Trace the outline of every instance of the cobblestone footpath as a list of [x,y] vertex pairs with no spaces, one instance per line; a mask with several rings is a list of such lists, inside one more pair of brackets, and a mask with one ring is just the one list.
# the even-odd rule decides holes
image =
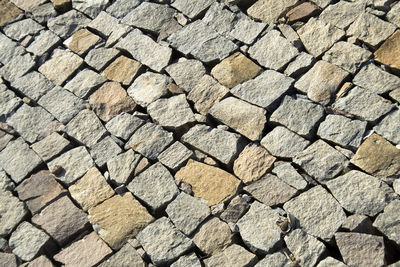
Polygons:
[[337,266],[400,266],[400,1],[388,0],[151,0],[0,0],[0,266],[99,266],[103,267],[152,266],[190,267]]

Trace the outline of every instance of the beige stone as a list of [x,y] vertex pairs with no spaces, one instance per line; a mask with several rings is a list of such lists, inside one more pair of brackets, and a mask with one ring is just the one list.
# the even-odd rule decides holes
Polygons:
[[89,97],[89,103],[92,107],[94,111],[102,121],[107,121],[113,117],[118,115],[123,112],[130,112],[135,109],[136,105],[132,98],[128,96],[126,90],[117,82],[108,82],[103,85]]
[[385,181],[389,182],[393,182],[394,178],[400,176],[400,150],[398,149],[389,142],[382,137],[376,134],[373,134],[364,141],[358,149],[356,153],[350,162],[370,174],[380,178]]
[[86,29],[81,29],[76,32],[71,36],[70,41],[68,45],[68,48],[79,55],[81,55],[85,53],[97,43],[98,43],[101,38]]
[[306,19],[314,15],[319,12],[319,7],[316,5],[310,2],[305,2],[291,9],[286,15],[287,21],[288,23],[292,23],[297,21]]
[[36,7],[37,7],[47,1],[47,0],[11,0],[16,6],[26,11],[30,12]]
[[244,183],[247,183],[255,181],[259,179],[266,173],[270,170],[274,163],[276,158],[269,154],[267,150],[260,146],[254,144],[250,144],[241,152],[239,156],[235,161],[233,167],[234,174],[240,178]]
[[51,0],[55,9],[61,12],[67,11],[72,6],[71,1],[72,0]]
[[232,88],[239,84],[240,84],[255,77],[259,74],[262,69],[256,64],[241,53],[238,52],[225,59],[217,65],[212,69],[211,74],[223,85],[229,88]]
[[379,62],[397,70],[400,71],[400,30],[398,30],[394,33],[378,48],[374,54],[375,58],[375,60]]
[[209,206],[217,204],[228,197],[233,196],[236,192],[240,183],[240,181],[227,172],[221,169],[198,162],[193,160],[189,160],[186,166],[182,168],[176,173],[175,178],[180,181],[190,184],[195,197],[200,197],[207,200]]
[[141,66],[139,62],[124,56],[120,56],[114,61],[104,70],[103,75],[108,79],[113,81],[120,82],[125,85],[129,85],[139,70]]
[[73,243],[69,246],[54,256],[55,260],[62,263],[66,266],[92,266],[98,263],[108,255],[112,253],[112,251],[98,236],[94,231],[81,239]]
[[93,167],[79,180],[73,185],[69,187],[70,194],[80,205],[85,211],[114,195],[114,191],[108,184],[104,177],[96,167]]
[[0,27],[1,27],[10,22],[14,20],[18,15],[22,13],[23,12],[12,3],[6,0],[2,0],[1,2],[0,0]]
[[266,23],[271,24],[277,22],[278,18],[284,15],[290,7],[294,6],[297,2],[297,0],[259,0],[247,10],[248,15],[254,19],[258,19]]
[[114,249],[120,249],[128,239],[132,238],[154,220],[152,216],[147,211],[133,196],[130,192],[123,195],[117,195],[107,200],[95,207],[89,209],[89,220],[97,231],[101,238],[110,246]]

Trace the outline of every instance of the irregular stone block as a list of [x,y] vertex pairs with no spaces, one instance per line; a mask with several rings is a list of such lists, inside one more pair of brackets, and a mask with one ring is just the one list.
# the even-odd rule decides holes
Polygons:
[[170,265],[172,267],[184,267],[188,266],[197,267],[201,267],[201,265],[200,261],[197,257],[195,253],[192,252],[192,253],[185,255],[181,256],[177,261]]
[[310,17],[318,14],[320,10],[318,6],[314,4],[309,2],[304,2],[306,3],[302,3],[297,6],[293,8],[288,12],[287,12],[285,16],[287,20],[287,23],[293,23],[297,21],[307,20]]
[[113,135],[124,140],[128,140],[131,135],[141,126],[145,123],[145,121],[139,118],[128,113],[123,112],[108,121],[105,126],[108,131]]
[[22,103],[21,99],[15,95],[15,93],[7,88],[4,84],[0,84],[0,119],[3,123],[6,119],[13,111],[19,107]]
[[58,155],[70,146],[71,143],[66,139],[62,136],[55,132],[38,142],[33,144],[31,147],[42,159],[44,161],[48,161]]
[[97,73],[89,69],[85,69],[81,71],[64,86],[64,88],[70,91],[80,98],[87,98],[93,91],[95,89],[103,84],[106,80],[107,79]]
[[98,35],[94,34],[86,29],[81,29],[77,31],[63,43],[72,51],[81,56],[100,42],[101,38]]
[[363,13],[366,7],[366,1],[353,1],[351,2],[341,1],[335,4],[330,5],[320,14],[319,18],[323,21],[330,24],[335,26],[341,29],[346,29],[350,24],[354,22],[361,13]]
[[250,206],[246,200],[245,201],[244,197],[239,195],[233,198],[228,205],[225,210],[221,213],[220,218],[228,223],[235,223],[246,213]]
[[395,109],[387,115],[374,127],[374,131],[375,131],[380,135],[389,141],[390,141],[395,144],[400,144],[400,126],[398,123],[400,120],[400,113],[399,109]]
[[120,56],[115,60],[103,71],[103,75],[108,79],[114,81],[122,83],[124,85],[129,85],[138,72],[142,65],[137,61],[131,59],[124,56]]
[[162,163],[162,164],[171,169],[175,171],[177,171],[188,159],[192,157],[193,153],[191,150],[190,150],[184,145],[178,141],[177,141],[169,147],[156,158]]
[[214,1],[210,0],[200,1],[180,0],[174,0],[171,5],[173,7],[178,10],[191,19],[193,19],[197,17],[207,9]]
[[140,154],[135,153],[130,149],[123,153],[118,155],[111,159],[107,163],[107,168],[110,174],[110,180],[117,185],[126,184],[132,177],[134,173],[135,169],[138,165],[141,158]]
[[373,224],[373,226],[379,230],[381,232],[389,239],[393,241],[398,245],[400,244],[400,239],[398,235],[398,233],[400,229],[399,219],[398,215],[400,210],[400,200],[396,199],[398,200],[394,200],[385,207],[384,212],[378,215]]
[[108,5],[109,1],[110,0],[93,0],[89,1],[81,0],[72,0],[72,7],[77,10],[80,11],[88,16],[93,19]]
[[291,261],[287,258],[283,252],[275,252],[277,253],[268,254],[260,261],[254,266],[256,267],[277,266],[288,267],[291,265]]
[[90,23],[90,19],[88,19],[85,15],[73,9],[65,13],[56,17],[49,19],[47,24],[48,28],[62,38],[65,39],[71,36],[72,34],[80,29],[84,28]]
[[30,98],[35,101],[37,101],[44,95],[53,88],[54,88],[54,84],[45,77],[45,76],[38,72],[32,71],[16,79],[11,82],[11,86],[16,89],[24,95]]
[[400,41],[400,31],[397,31],[392,35],[380,46],[378,50],[376,50],[374,54],[375,60],[392,68],[398,70],[400,70],[400,55],[399,51]]
[[29,18],[26,19],[22,20],[21,20],[5,26],[3,29],[4,33],[9,37],[17,41],[21,41],[25,36],[30,35],[34,35],[38,33],[42,30],[44,29],[44,27],[33,20]]
[[25,204],[16,197],[14,197],[10,191],[0,190],[0,200],[2,204],[0,211],[0,237],[4,237],[10,234],[23,218],[28,214],[28,210],[26,209]]
[[285,182],[287,184],[298,190],[304,190],[307,186],[308,184],[292,165],[291,163],[284,163],[279,165],[275,166],[272,172],[278,176],[278,178]]
[[7,1],[2,1],[0,4],[0,27],[4,27],[3,26],[17,18],[22,12],[18,7],[11,2]]
[[55,34],[51,31],[45,30],[47,31],[41,31],[39,35],[36,36],[34,40],[26,49],[27,51],[32,53],[37,56],[42,56],[46,53],[51,51],[51,49],[57,45],[60,41],[60,38]]
[[190,92],[204,75],[206,71],[201,61],[191,59],[187,60],[185,58],[181,58],[185,60],[180,60],[176,63],[169,65],[165,70],[172,78],[178,86],[186,92]]
[[298,2],[294,0],[286,0],[282,1],[276,0],[269,1],[263,0],[257,0],[247,11],[248,15],[253,18],[264,22],[268,24],[276,23],[280,17],[284,15],[289,9]]
[[116,49],[114,48],[110,48],[98,47],[100,48],[96,48],[89,51],[85,58],[85,62],[90,66],[96,70],[99,71],[101,70],[110,63],[118,56],[120,52]]
[[284,72],[284,74],[285,74],[292,77],[296,77],[304,73],[311,67],[315,60],[315,58],[309,54],[304,52],[300,52],[300,53],[293,61],[289,63]]
[[121,19],[127,15],[131,10],[138,6],[141,2],[142,1],[136,0],[127,1],[125,0],[117,0],[113,2],[113,4],[106,9],[107,12],[114,17]]
[[129,265],[140,267],[145,267],[145,263],[139,254],[135,249],[134,247],[128,243],[127,243],[118,251],[109,258],[101,263],[101,264],[97,266],[101,267],[116,266],[120,265],[125,266],[131,266]]

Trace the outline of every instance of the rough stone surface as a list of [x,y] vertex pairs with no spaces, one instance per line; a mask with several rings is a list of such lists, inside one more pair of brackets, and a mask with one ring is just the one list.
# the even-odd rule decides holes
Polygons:
[[126,193],[123,195],[117,195],[107,200],[95,207],[89,209],[89,220],[100,237],[113,249],[118,249],[122,247],[127,240],[133,237],[153,221],[153,218],[141,204],[135,199],[133,197],[131,193]]
[[0,87],[0,121],[4,121],[8,115],[12,113],[14,110],[20,106],[22,102],[20,98],[16,96],[14,92],[8,89],[5,85],[1,84]]
[[72,7],[77,10],[82,12],[88,16],[93,19],[94,18],[106,7],[109,2],[109,0],[92,0],[88,1],[82,0],[72,0]]
[[137,154],[130,149],[123,153],[118,155],[111,159],[107,163],[107,167],[110,174],[110,179],[113,183],[118,185],[122,184],[126,184],[132,177],[135,169],[139,162],[141,158],[140,154]]
[[34,261],[29,262],[27,266],[30,267],[53,267],[53,263],[44,255],[42,255],[32,260]]
[[305,2],[300,4],[293,8],[288,12],[287,12],[285,16],[287,20],[287,23],[293,23],[297,21],[305,20],[312,16],[317,14],[320,10],[318,6],[314,4],[309,2]]
[[263,260],[260,261],[254,266],[259,267],[270,267],[277,266],[288,267],[291,265],[291,261],[281,252],[277,252],[275,253],[266,255]]
[[85,69],[81,71],[72,79],[64,86],[64,88],[70,91],[80,98],[86,98],[98,87],[103,84],[106,80],[104,77],[97,73],[89,69]]
[[145,263],[139,254],[135,249],[133,246],[128,243],[127,243],[118,251],[109,258],[101,263],[101,264],[97,266],[101,267],[116,266],[120,265],[125,266],[132,266],[145,267]]
[[339,203],[321,186],[317,186],[301,194],[297,197],[285,203],[283,207],[286,211],[295,217],[298,224],[302,230],[309,234],[322,239],[322,240],[329,241],[342,224],[346,218],[345,214]]
[[346,267],[347,265],[340,261],[336,259],[331,257],[328,257],[321,261],[320,261],[317,267]]
[[94,34],[86,29],[80,29],[71,36],[65,43],[70,50],[81,56],[86,53],[89,49],[93,48],[100,40],[101,39],[98,35]]
[[12,181],[7,175],[5,172],[6,171],[0,171],[0,190],[6,190],[11,191],[15,189],[15,185]]
[[8,25],[3,28],[4,33],[9,37],[14,40],[19,41],[27,35],[34,35],[44,29],[44,27],[33,20],[29,18],[27,19],[21,20]]
[[389,141],[395,144],[400,144],[400,125],[396,122],[400,122],[400,113],[399,109],[395,109],[390,113],[383,118],[381,122],[380,122],[374,127],[374,131],[375,131],[380,135]]
[[206,266],[214,267],[221,266],[230,266],[234,267],[247,266],[252,266],[257,261],[257,257],[252,253],[249,252],[245,249],[239,245],[233,244],[220,253],[213,256],[205,260]]
[[315,59],[314,57],[307,53],[303,52],[301,52],[293,61],[289,63],[284,72],[284,74],[289,75],[287,76],[295,77],[300,75],[307,71],[312,64],[314,63]]
[[129,95],[133,98],[136,103],[144,107],[146,107],[153,102],[162,97],[166,95],[168,91],[167,86],[170,82],[168,76],[156,73],[150,72],[146,72],[138,77],[128,89],[127,91]]
[[107,12],[113,16],[119,19],[121,19],[129,13],[130,11],[141,3],[139,0],[126,1],[124,0],[116,0],[113,4],[106,9]]
[[252,44],[259,35],[264,29],[267,25],[265,23],[257,22],[251,19],[246,16],[238,16],[236,23],[230,33],[231,36],[240,41],[248,45]]
[[[176,229],[170,221],[166,217],[162,217],[154,222],[148,226],[142,231],[136,237],[145,250],[149,255],[153,263],[158,265],[163,264],[170,262],[174,260],[180,256],[193,247],[193,242],[188,238]],[[159,240],[163,240],[164,242],[159,242]]]
[[16,197],[14,197],[10,191],[0,190],[0,199],[2,204],[0,208],[0,237],[4,237],[10,234],[23,218],[28,214],[28,210],[26,209],[25,204]]
[[400,200],[396,199],[398,200],[394,200],[385,207],[384,212],[378,215],[373,224],[374,227],[376,228],[385,235],[389,239],[393,241],[398,245],[400,244],[400,239],[398,235],[399,229],[399,220],[398,216],[400,208]]
[[[390,22],[398,26],[399,28],[400,24],[400,19],[398,15],[400,11],[400,4],[398,3],[394,5],[393,5],[390,10],[387,14],[387,18],[389,21]],[[1,22],[0,24],[1,26]]]
[[2,27],[8,23],[12,21],[20,15],[22,11],[15,5],[11,2],[7,1],[2,1],[0,4],[0,26]]
[[115,157],[122,152],[122,150],[119,145],[115,142],[113,138],[109,136],[108,136],[103,139],[97,143],[91,148],[90,153],[97,166],[101,168],[110,160]]
[[141,64],[137,61],[124,56],[120,56],[112,62],[103,72],[103,74],[107,79],[118,82],[122,83],[124,85],[129,85],[138,72],[141,67]]
[[156,158],[162,163],[162,164],[171,169],[175,171],[177,171],[187,160],[193,156],[193,152],[190,150],[184,145],[178,141],[177,141],[169,147]]
[[71,36],[75,32],[85,27],[90,21],[88,18],[81,13],[75,10],[71,10],[61,15],[50,19],[49,19],[47,24],[50,30],[51,30],[62,38],[67,38]]
[[190,18],[193,19],[200,15],[203,11],[209,7],[213,2],[212,0],[198,1],[179,0],[175,0],[172,2],[172,6]]
[[397,31],[380,46],[378,50],[376,50],[374,54],[375,60],[379,62],[397,70],[399,70],[400,68],[400,54],[398,51],[398,49],[400,45],[400,31],[397,30]]
[[196,254],[192,252],[192,253],[185,255],[181,256],[177,261],[170,265],[172,267],[184,267],[189,266],[196,267],[200,267],[202,266],[199,259],[197,258]]
[[187,60],[186,59],[170,65],[165,69],[179,87],[186,92],[190,92],[196,85],[206,72],[205,68],[201,61],[191,59]]
[[271,1],[261,0],[257,0],[247,11],[248,15],[253,18],[260,20],[268,24],[276,23],[279,18],[285,14],[287,10],[296,4],[296,0],[286,0],[282,1],[276,0]]
[[113,135],[124,140],[128,140],[131,135],[141,126],[146,122],[136,116],[130,115],[132,114],[122,112],[108,121],[105,126],[108,131]]
[[275,166],[272,172],[277,175],[279,179],[283,180],[285,183],[298,190],[303,190],[307,187],[307,183],[303,178],[292,165],[291,163],[285,163]]
[[109,65],[119,54],[119,50],[118,50],[114,48],[110,48],[98,47],[100,48],[96,48],[89,51],[85,58],[85,62],[90,66],[98,71],[102,70],[105,66]]
[[55,132],[48,136],[38,142],[34,143],[31,147],[33,150],[35,152],[40,156],[43,161],[48,161],[59,155],[59,154],[65,150],[70,146],[70,142],[62,136]]
[[54,84],[46,78],[42,74],[35,71],[32,71],[20,77],[13,81],[12,80],[11,86],[15,88],[24,95],[25,95],[35,101],[38,101],[40,98],[54,87]]
[[49,19],[54,17],[57,16],[57,13],[55,9],[54,8],[52,3],[46,3],[36,7],[32,10],[32,14],[34,19],[41,24],[43,24],[49,20]]
[[365,7],[367,1],[353,1],[349,2],[341,1],[335,4],[329,5],[320,15],[320,19],[325,22],[333,25],[341,29],[347,28],[351,23],[355,21],[360,14],[364,12]]
[[235,223],[246,213],[250,206],[248,202],[245,200],[243,196],[236,196],[231,200],[229,204],[224,211],[220,216],[220,218],[228,223]]
[[195,197],[203,198],[208,201],[208,205],[211,206],[219,203],[223,200],[235,194],[240,183],[241,182],[232,175],[221,169],[198,162],[190,159],[186,166],[182,168],[176,173],[175,178],[180,181],[183,181],[191,185]]

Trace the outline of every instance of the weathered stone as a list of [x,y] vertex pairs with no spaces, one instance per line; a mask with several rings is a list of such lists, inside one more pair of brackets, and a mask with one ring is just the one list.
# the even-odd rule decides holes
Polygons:
[[332,142],[344,147],[351,148],[355,149],[359,147],[362,141],[364,134],[366,130],[367,123],[366,121],[352,120],[343,116],[337,115],[328,115],[325,119],[320,125],[318,129],[317,135],[324,139]]
[[227,9],[224,9],[224,4],[222,3],[214,2],[208,9],[202,20],[206,25],[212,28],[221,35],[227,37],[229,40],[229,33],[233,28],[235,24],[237,19],[235,14]]
[[398,216],[400,209],[400,200],[396,199],[398,200],[394,200],[385,207],[384,212],[378,215],[373,224],[373,226],[381,232],[389,239],[393,241],[398,245],[400,245],[400,239],[398,235],[400,228],[400,221]]
[[[15,189],[15,185],[12,181],[3,170],[0,170],[0,190],[6,190],[11,191]],[[0,248],[1,250],[1,245]]]
[[237,225],[239,229],[239,232],[246,246],[254,253],[269,254],[279,249],[282,244],[281,231],[279,227],[276,223],[279,219],[279,214],[267,206],[256,201],[251,204],[250,210],[238,221]]
[[197,83],[200,83],[202,78],[206,72],[204,66],[200,61],[196,60],[183,60],[176,63],[170,65],[166,67],[166,71],[173,79],[177,85],[185,91],[189,92],[195,87]]
[[108,79],[113,81],[120,82],[125,85],[129,85],[138,72],[141,67],[141,64],[137,61],[131,59],[124,56],[120,56],[115,60],[103,71],[103,75]]
[[366,1],[353,1],[349,2],[343,1],[345,2],[341,1],[335,4],[330,5],[320,14],[319,18],[323,21],[330,24],[335,26],[341,29],[345,29],[346,28],[357,19],[358,16],[365,11],[366,5]]
[[373,47],[377,47],[380,43],[388,38],[395,30],[396,26],[383,20],[368,12],[364,12],[357,17],[357,18],[347,30],[346,32],[348,36],[353,36],[365,43]]
[[165,167],[161,163],[157,163],[152,166],[144,171],[134,178],[132,182],[126,188],[131,191],[135,196],[142,201],[147,205],[154,211],[158,210],[164,207],[176,197],[180,193],[174,181],[173,177]]
[[103,11],[97,15],[95,19],[91,21],[88,25],[88,27],[99,33],[102,36],[107,39],[113,32],[117,32],[120,28],[124,28],[124,27],[128,28],[128,26],[119,24],[119,20],[111,15]]
[[32,53],[37,56],[41,56],[48,52],[55,46],[60,42],[60,38],[55,34],[51,31],[41,31],[39,35],[36,36],[34,40],[26,49],[27,51]]
[[301,229],[307,233],[326,241],[330,240],[346,218],[345,214],[339,203],[321,186],[316,186],[301,194],[297,197],[285,203],[283,207],[286,211],[295,217]]
[[[174,260],[183,254],[194,246],[193,242],[188,238],[176,229],[170,221],[165,217],[163,217],[152,223],[139,233],[136,237],[145,250],[149,255],[152,262],[157,265],[165,264]],[[163,240],[163,243],[158,241]]]
[[240,181],[230,174],[218,168],[191,160],[190,159],[186,166],[182,168],[176,173],[175,177],[178,181],[182,181],[191,185],[194,193],[194,196],[203,198],[207,200],[209,206],[211,206],[219,203],[223,200],[235,194],[240,183]]
[[186,255],[181,256],[177,261],[170,265],[172,267],[184,267],[188,266],[195,267],[200,267],[202,266],[199,260],[194,252],[191,253]]
[[217,102],[221,99],[228,94],[229,90],[225,87],[218,83],[215,79],[208,75],[204,75],[199,79],[197,84],[191,89],[187,97],[190,100],[194,102],[194,106],[197,111],[204,115],[206,115],[211,107]]
[[101,39],[98,35],[94,34],[86,29],[81,29],[77,31],[65,42],[65,43],[70,50],[81,56],[96,45]]
[[81,239],[73,243],[59,252],[54,257],[55,260],[67,266],[79,265],[92,266],[97,264],[108,255],[112,253],[112,251],[99,237],[94,231]]
[[373,64],[368,64],[361,69],[353,79],[353,83],[361,87],[369,89],[374,92],[378,94],[383,94],[395,90],[400,87],[400,78],[385,71]]
[[26,2],[27,1],[21,0],[11,0],[10,2],[14,3],[15,5],[21,9],[22,9],[28,12],[33,11],[31,10],[47,1],[44,0],[34,0]]
[[400,103],[400,87],[399,89],[393,90],[389,95],[391,98],[399,103]]
[[280,36],[280,32],[276,30],[271,30],[265,35],[249,49],[249,55],[254,59],[260,64],[268,69],[281,70],[294,58],[299,54],[298,50],[286,39]]
[[191,19],[193,19],[197,17],[207,9],[214,1],[210,0],[201,1],[179,0],[173,0],[171,6],[178,10]]
[[271,1],[261,0],[257,0],[247,11],[248,15],[253,18],[260,20],[268,24],[276,23],[280,17],[284,15],[289,9],[298,2],[294,0],[286,0],[282,1],[276,0]]
[[82,12],[88,16],[93,19],[106,7],[109,1],[110,0],[93,0],[89,1],[79,0],[72,0],[72,7],[77,10]]
[[27,142],[32,143],[36,142],[41,133],[45,130],[46,126],[53,121],[54,117],[41,107],[32,107],[24,103],[18,110],[7,119],[7,123],[15,129]]
[[385,263],[385,252],[384,254],[385,247],[383,237],[376,236],[359,233],[336,233],[335,236],[336,243],[338,246],[341,254],[345,263],[349,266],[383,266]]
[[[400,27],[400,19],[398,15],[400,11],[400,4],[398,3],[396,3],[396,4],[392,6],[390,10],[386,15],[388,21]],[[0,24],[1,26],[1,22]]]
[[348,216],[342,225],[341,228],[347,231],[354,232],[364,233],[375,234],[377,230],[373,228],[372,223],[372,222],[368,216],[360,214],[353,214],[355,215]]
[[27,264],[27,267],[52,267],[54,266],[52,262],[44,255],[42,255],[36,258],[32,261]]
[[136,251],[134,247],[128,243],[127,243],[118,251],[109,258],[101,263],[98,267],[119,266],[117,265],[124,266],[130,266],[145,267],[145,263],[137,251]]
[[311,235],[308,234],[300,229],[295,229],[285,236],[284,240],[290,252],[294,255],[295,259],[299,261],[300,266],[315,266],[319,259],[326,249],[325,245],[320,241]]
[[57,13],[53,6],[53,4],[49,2],[33,8],[31,12],[34,19],[41,24],[47,23],[47,22],[49,19],[57,16]]
[[95,89],[101,85],[106,81],[106,78],[105,78],[97,73],[89,69],[85,69],[81,71],[78,74],[66,84],[64,88],[70,91],[80,98],[87,98],[93,91]]
[[22,46],[20,46],[5,35],[1,33],[0,36],[0,41],[1,39],[0,46],[0,62],[4,64],[8,63],[9,62],[15,57],[20,55],[24,53],[24,50]]
[[192,151],[188,149],[188,148],[178,141],[177,141],[169,147],[156,158],[162,163],[162,164],[171,169],[175,171],[177,171],[188,159],[192,157],[193,153]]
[[240,41],[248,45],[252,44],[259,34],[263,31],[266,26],[266,24],[265,23],[257,22],[251,19],[247,16],[243,14],[241,15],[243,16],[238,16],[237,19],[236,23],[232,30],[231,29],[230,36],[231,36]]
[[204,261],[206,265],[210,267],[225,266],[239,267],[244,266],[253,266],[257,260],[257,256],[249,252],[245,249],[239,245],[233,244],[225,249],[225,250],[209,258]]
[[219,34],[200,20],[198,20],[189,24],[173,34],[167,39],[171,46],[186,55],[191,54],[196,58],[206,63],[224,59],[226,57],[232,52],[237,49],[237,46],[232,42]]
[[73,9],[65,13],[54,18],[49,18],[47,25],[49,29],[58,35],[62,38],[65,39],[71,36],[75,32],[87,26],[90,21],[86,16]]
[[291,23],[302,20],[305,20],[317,14],[320,10],[318,6],[314,4],[309,2],[305,2],[291,9],[290,10],[290,11],[286,13],[285,17],[286,17],[288,23]]
[[280,252],[275,252],[277,253],[267,254],[264,258],[264,259],[258,262],[255,266],[256,267],[272,267],[277,266],[288,267],[291,265],[291,261],[286,257],[284,253]]
[[10,61],[4,64],[4,65],[0,70],[0,75],[9,81],[13,81],[13,80],[17,79],[27,73],[32,69],[34,68],[36,63],[34,59],[30,54],[26,53],[26,54],[14,56]]
[[117,0],[113,2],[113,4],[106,9],[107,13],[108,13],[114,17],[121,19],[127,15],[131,10],[138,6],[141,2],[142,1],[136,0],[129,1],[121,0]]
[[101,70],[118,56],[120,52],[117,49],[113,48],[109,48],[99,47],[100,48],[96,48],[89,51],[85,58],[85,62],[90,66],[96,70],[99,71]]
[[165,130],[160,126],[149,122],[142,126],[134,133],[126,144],[125,149],[131,148],[146,157],[150,159],[155,160],[167,146],[173,142],[173,138],[172,133]]
[[0,190],[0,200],[2,204],[0,210],[0,237],[4,237],[10,234],[19,223],[28,213],[28,211],[25,206],[23,202],[21,202],[18,198],[13,196],[11,192],[9,191]]
[[292,163],[285,163],[275,166],[272,172],[278,176],[278,178],[285,182],[287,184],[298,190],[303,190],[307,187],[307,183],[297,171],[291,164]]
[[45,208],[38,214],[32,217],[32,223],[39,226],[49,234],[61,246],[65,244],[69,239],[82,230],[83,230],[88,222],[87,215],[81,210],[77,208],[67,196],[65,196],[52,203]]
[[146,72],[138,77],[128,89],[127,91],[129,95],[133,98],[136,103],[144,107],[146,107],[150,104],[168,93],[167,86],[170,82],[170,80],[168,76],[156,73],[150,72]]
[[115,136],[124,140],[128,140],[131,135],[141,126],[145,123],[145,121],[137,117],[127,113],[122,112],[122,113],[111,119],[107,122],[105,126],[108,131]]
[[118,185],[125,184],[132,178],[134,172],[136,167],[141,159],[140,155],[133,152],[130,148],[127,152],[118,155],[111,159],[107,163],[107,167],[110,174],[110,179],[113,183]]
[[108,136],[103,139],[91,147],[90,152],[91,155],[97,166],[101,168],[103,168],[108,161],[115,157],[122,152],[122,150],[118,144],[114,141],[112,137]]
[[97,143],[105,134],[106,136],[106,131],[104,127],[99,119],[93,111],[85,109],[80,112],[67,124],[66,129],[67,134],[89,147],[91,147]]
[[339,40],[345,35],[344,31],[334,26],[319,19],[311,18],[306,24],[297,31],[301,40],[303,43],[307,51],[315,57],[319,56],[330,48],[333,44]]
[[400,173],[400,150],[398,149],[379,135],[373,134],[366,139],[361,145],[358,149],[355,155],[350,162],[366,172],[372,175],[380,178],[387,182],[393,182],[393,180],[399,177]]
[[22,11],[16,6],[11,2],[7,1],[2,1],[0,4],[0,27],[4,27],[3,26],[17,18],[21,13]]
[[15,88],[20,92],[35,101],[39,100],[42,96],[54,87],[54,84],[48,80],[41,74],[35,71],[26,74],[12,81],[11,86]]
[[56,173],[57,179],[62,182],[67,184],[71,184],[85,174],[94,164],[92,159],[84,146],[81,146],[76,148],[69,150],[53,160],[47,163],[49,170],[53,171],[54,169],[60,167],[62,172]]
[[63,151],[70,146],[70,142],[62,136],[55,132],[53,133],[42,140],[32,145],[31,148],[40,156],[43,161],[48,161],[58,155]]
[[8,25],[3,28],[4,33],[9,37],[15,40],[20,41],[26,36],[29,35],[34,35],[44,29],[44,27],[33,20],[29,18],[27,19],[21,20]]
[[8,143],[7,147],[3,149],[0,153],[0,165],[10,176],[13,181],[17,183],[21,182],[26,176],[42,163],[41,159],[37,156],[35,152],[29,148],[28,144],[25,143],[21,137],[15,140]]
[[71,0],[51,0],[52,3],[55,9],[59,12],[64,12],[70,9],[71,9],[72,5]]
[[377,124],[374,128],[374,132],[375,131],[380,135],[389,141],[395,144],[400,144],[400,126],[398,123],[400,120],[400,113],[399,109],[396,109],[384,117],[382,121]]
[[22,222],[11,235],[9,242],[10,247],[14,253],[21,259],[25,261],[29,261],[31,260],[48,245],[50,238],[46,233],[27,222]]
[[304,52],[301,52],[293,61],[289,63],[284,72],[284,74],[285,74],[292,77],[296,77],[302,74],[308,70],[311,67],[315,60],[315,58],[309,54]]
[[394,107],[391,103],[368,89],[364,89],[359,87],[355,87],[348,92],[347,95],[342,96],[338,99],[337,99],[333,105],[333,108],[338,109],[356,116],[363,120],[366,120],[371,122],[375,121],[390,111]]
[[246,213],[250,206],[244,197],[239,195],[235,197],[231,200],[229,204],[220,216],[220,218],[228,223],[235,223]]
[[346,267],[347,265],[340,261],[336,259],[331,257],[328,257],[321,261],[320,261],[317,267]]
[[400,45],[400,32],[398,29],[394,34],[389,37],[379,48],[380,49],[376,50],[374,54],[375,60],[379,62],[397,70],[399,70],[400,68],[400,54],[398,51],[398,49]]

